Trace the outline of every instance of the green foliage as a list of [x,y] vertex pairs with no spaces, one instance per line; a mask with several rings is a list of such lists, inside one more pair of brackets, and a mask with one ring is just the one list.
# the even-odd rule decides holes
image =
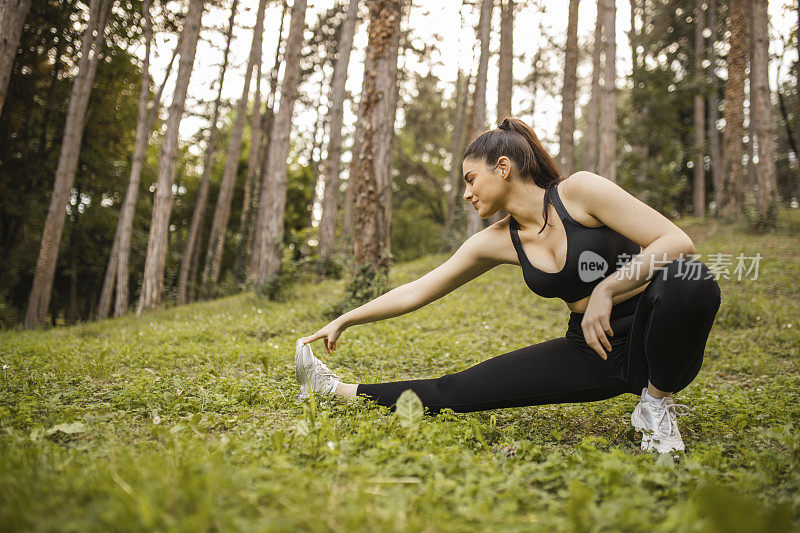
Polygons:
[[325,316],[332,319],[373,299],[386,292],[389,278],[389,270],[392,258],[389,253],[383,252],[376,265],[364,264],[355,265],[350,279],[345,288],[343,301],[337,303],[326,312]]
[[[721,280],[724,308],[739,293],[756,299],[748,304],[771,311],[746,329],[722,320],[713,326],[701,374],[678,397],[693,410],[679,421],[688,450],[674,458],[641,452],[629,418],[637,398],[627,394],[600,402],[546,405],[463,414],[446,409],[436,416],[423,416],[409,394],[395,413],[366,400],[298,399],[292,358],[294,341],[325,324],[320,312],[334,303],[343,281],[299,283],[287,303],[267,302],[250,293],[148,314],[43,331],[0,331],[0,521],[6,530],[214,530],[481,531],[788,531],[800,529],[800,406],[798,402],[800,327],[793,305],[800,296],[795,279],[800,273],[793,235],[756,237],[729,227],[694,224],[686,227],[702,254],[758,247],[768,260],[756,281]],[[350,383],[433,377],[457,371],[493,356],[563,335],[567,311],[560,301],[539,299],[524,285],[519,268],[503,265],[447,296],[406,316],[347,329],[334,353],[320,357]],[[430,256],[392,268],[395,283],[410,282],[441,263],[445,256]]]

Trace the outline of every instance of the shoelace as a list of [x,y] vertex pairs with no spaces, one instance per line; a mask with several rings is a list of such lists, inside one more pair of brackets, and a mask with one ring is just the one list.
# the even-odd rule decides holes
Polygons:
[[685,415],[691,413],[691,408],[687,405],[671,402],[661,405],[653,405],[657,418],[658,416],[656,427],[657,431],[662,432],[662,424],[666,418],[668,430],[662,434],[666,436],[672,436],[677,427],[677,421],[676,417]]

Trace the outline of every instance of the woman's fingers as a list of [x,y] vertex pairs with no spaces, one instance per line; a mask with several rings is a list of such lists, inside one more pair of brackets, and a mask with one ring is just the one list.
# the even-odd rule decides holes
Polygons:
[[610,352],[612,348],[610,342],[607,337],[606,332],[598,323],[596,326],[597,336],[603,346]]
[[[598,353],[599,356],[605,360],[607,358],[602,341],[603,340],[608,343],[607,339],[602,331],[602,328],[596,327],[587,324],[586,326],[582,326],[584,330],[584,336],[588,345]],[[607,350],[611,350],[609,342]],[[598,335],[602,332],[602,336]]]

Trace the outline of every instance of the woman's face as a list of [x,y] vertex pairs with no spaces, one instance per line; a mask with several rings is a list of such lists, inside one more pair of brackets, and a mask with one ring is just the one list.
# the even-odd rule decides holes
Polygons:
[[489,166],[484,160],[471,158],[464,159],[462,164],[465,189],[463,196],[464,200],[470,202],[481,218],[489,218],[504,207],[511,167],[510,159],[502,155],[494,167]]

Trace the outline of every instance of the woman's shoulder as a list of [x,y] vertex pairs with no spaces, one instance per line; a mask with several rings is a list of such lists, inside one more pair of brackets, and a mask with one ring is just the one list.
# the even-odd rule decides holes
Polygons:
[[605,225],[598,219],[589,213],[588,200],[603,194],[603,184],[597,180],[609,181],[605,178],[589,171],[577,171],[558,183],[558,194],[564,207],[573,219],[580,224],[590,228]]

